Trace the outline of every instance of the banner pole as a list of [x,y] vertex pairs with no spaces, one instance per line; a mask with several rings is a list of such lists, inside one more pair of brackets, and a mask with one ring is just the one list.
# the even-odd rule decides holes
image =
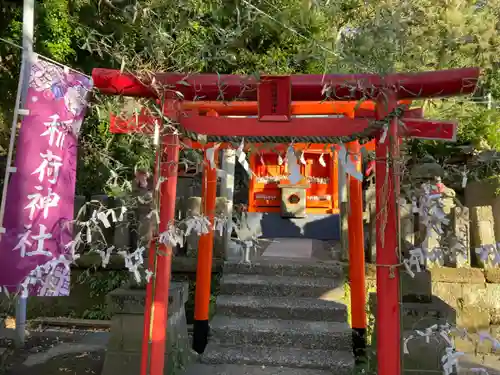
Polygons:
[[3,227],[3,221],[5,213],[5,206],[9,180],[11,173],[15,173],[15,168],[12,166],[18,120],[23,99],[25,96],[29,82],[29,66],[28,62],[32,56],[33,50],[34,18],[34,0],[23,0],[23,21],[22,52],[21,65],[14,111],[12,120],[8,153],[0,209],[0,239],[5,230]]
[[[8,157],[2,196],[0,223],[3,228],[4,215],[8,183],[11,171],[13,173],[12,164],[12,156],[15,143],[16,131],[19,114],[20,106],[24,104],[29,84],[29,77],[31,65],[30,62],[32,56],[33,50],[34,20],[34,0],[23,0],[23,11],[22,58],[18,88],[11,131]],[[18,347],[22,347],[25,342],[25,335],[27,304],[27,298],[23,296],[19,296],[16,305],[16,343]]]

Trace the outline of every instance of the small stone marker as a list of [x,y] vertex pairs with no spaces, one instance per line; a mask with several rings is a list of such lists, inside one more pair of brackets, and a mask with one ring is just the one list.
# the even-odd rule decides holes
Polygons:
[[489,262],[485,263],[476,255],[475,249],[482,247],[482,246],[495,245],[496,243],[494,229],[494,220],[492,206],[478,206],[471,208],[471,225],[470,229],[472,249],[474,249],[472,253],[478,265],[485,267],[487,267]]
[[470,245],[469,230],[470,224],[469,209],[466,207],[461,207],[455,206],[451,212],[451,234],[448,243],[450,250],[446,261],[448,266],[455,267],[466,267],[470,266]]

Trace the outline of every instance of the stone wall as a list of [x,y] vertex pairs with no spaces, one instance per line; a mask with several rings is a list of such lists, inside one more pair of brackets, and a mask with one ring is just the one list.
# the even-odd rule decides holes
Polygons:
[[[465,189],[465,198],[461,200],[445,197],[444,202],[444,211],[450,224],[444,226],[445,234],[441,236],[433,231],[427,239],[425,244],[427,248],[432,250],[436,249],[442,254],[443,260],[427,262],[428,267],[437,266],[495,268],[499,266],[500,260],[500,231],[500,181],[492,181],[470,182]],[[404,257],[408,258],[408,251],[413,248],[422,246],[425,228],[419,223],[419,217],[412,212],[412,205],[408,203],[401,206],[401,221],[402,249]],[[373,263],[375,259],[376,224],[375,197],[374,187],[372,187],[366,192],[365,221],[365,235],[367,239],[366,254],[367,259]],[[490,256],[488,261],[477,250],[485,247],[489,248]],[[455,191],[445,188],[445,194],[455,198]],[[494,260],[497,255],[498,263]]]
[[[403,305],[403,328],[408,329],[423,329],[435,324],[443,324],[447,322],[472,332],[489,331],[497,335],[500,324],[500,269],[483,270],[475,268],[462,268],[440,267],[418,273],[412,278],[404,272],[401,272],[401,290]],[[367,289],[370,294],[376,292],[375,267],[370,265],[367,269]]]
[[468,183],[468,184],[465,190],[465,203],[468,207],[491,206],[492,215],[494,219],[494,231],[497,242],[500,242],[500,182],[496,179],[491,181],[476,181]]
[[[437,333],[431,336],[429,342],[417,332],[425,333],[427,329],[435,325],[442,325],[448,323],[452,326],[467,329],[468,338],[462,338],[456,333],[454,337],[457,350],[466,353],[465,366],[476,368],[480,367],[483,360],[496,363],[494,367],[498,372],[499,351],[494,351],[491,343],[486,340],[480,341],[480,334],[487,333],[500,340],[500,270],[495,269],[485,270],[470,268],[439,267],[414,274],[416,278],[412,278],[406,273],[401,271],[401,338],[403,346],[406,339],[413,336],[407,343],[409,354],[402,354],[402,373],[406,375],[436,375],[443,374],[442,358],[445,353],[446,343]],[[369,340],[367,374],[376,370],[376,309],[377,305],[376,286],[376,266],[367,264],[366,272],[368,323],[367,336]],[[343,302],[350,308],[350,292],[347,283]],[[463,375],[468,372],[458,372]]]
[[[459,328],[465,328],[469,334],[467,338],[460,337],[458,333],[454,335],[455,344],[458,351],[466,353],[465,362],[460,362],[469,367],[480,367],[483,359],[498,363],[500,352],[493,350],[492,343],[486,340],[480,340],[480,333],[487,333],[496,338],[500,338],[500,269],[485,270],[470,268],[440,267],[418,273],[413,278],[401,271],[401,292],[402,296],[401,313],[401,336],[403,341],[412,335],[414,337],[406,343],[409,354],[403,354],[402,362],[403,374],[414,375],[443,374],[442,360],[447,344],[436,333],[428,341],[416,332],[416,329],[423,333],[432,326],[448,323]],[[375,316],[376,306],[376,268],[370,264],[367,268],[367,291],[369,328],[368,333],[372,343],[376,342]],[[348,304],[349,293],[346,294]]]
[[[106,294],[129,280],[129,272],[124,266],[124,262],[122,256],[113,256],[106,269],[100,267],[101,259],[98,254],[89,254],[78,259],[77,263],[71,270],[70,296],[57,298],[51,297],[28,297],[27,312],[29,320],[40,317],[61,317],[59,316],[93,319],[105,319],[109,317],[106,313]],[[196,274],[196,258],[174,257],[172,263],[172,281],[189,282],[190,294],[193,293]],[[15,306],[14,300],[2,294],[0,298],[0,315],[13,315]],[[222,271],[222,261],[216,259],[213,264],[212,273],[213,291],[217,291],[219,275]],[[193,319],[193,307],[194,302],[191,296],[186,305],[186,311],[189,324]]]

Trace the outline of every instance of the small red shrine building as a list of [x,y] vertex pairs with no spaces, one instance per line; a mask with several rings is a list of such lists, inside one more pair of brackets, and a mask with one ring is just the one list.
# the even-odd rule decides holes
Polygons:
[[[308,147],[304,144],[297,144],[295,148],[301,154],[300,165],[301,173],[305,178],[307,184],[305,208],[306,214],[338,214],[337,156],[330,145],[312,145]],[[271,151],[260,154],[251,154],[250,159],[250,168],[256,175],[250,180],[248,208],[248,212],[277,213],[281,212],[281,202],[282,194],[280,185],[290,184],[288,177],[289,173],[286,162],[286,147],[280,147],[283,151]]]

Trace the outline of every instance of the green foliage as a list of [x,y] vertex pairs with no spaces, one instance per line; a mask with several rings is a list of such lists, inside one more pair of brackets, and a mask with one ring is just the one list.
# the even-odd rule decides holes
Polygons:
[[459,124],[456,142],[426,141],[409,141],[409,150],[413,159],[419,161],[430,157],[445,168],[447,176],[447,183],[452,183],[455,188],[461,186],[462,174],[467,169],[468,180],[479,180],[491,178],[497,176],[500,171],[500,165],[493,151],[500,151],[500,111],[494,108],[490,109],[483,103],[468,101],[452,100],[441,102],[430,102],[426,107],[426,117],[447,120],[456,120]]
[[485,91],[490,93],[493,99],[494,98],[499,99],[500,97],[500,72],[498,68],[495,64],[492,68],[487,70],[486,74],[486,78],[484,83],[484,87]]
[[457,143],[458,146],[468,144],[479,150],[486,149],[493,149],[500,150],[500,112],[496,109],[488,109],[485,103],[470,101],[463,101],[459,99],[435,103],[430,103],[426,109],[426,115],[431,118],[444,119],[453,119],[458,121],[459,125]]
[[[428,141],[412,141],[410,149],[415,160],[419,160],[426,155],[430,155],[439,162],[446,162],[459,156],[463,153],[461,145],[470,145],[479,150],[490,149],[499,150],[500,115],[496,108],[488,109],[485,100],[486,93],[491,93],[493,102],[500,97],[497,52],[500,42],[498,23],[499,1],[490,1],[479,6],[476,1],[462,1],[458,0],[444,1],[425,0],[421,1],[401,2],[395,8],[393,2],[383,0],[369,3],[352,1],[357,5],[358,12],[352,20],[346,23],[346,32],[342,35],[338,50],[342,57],[334,65],[338,71],[355,72],[359,71],[380,72],[431,70],[475,66],[482,68],[483,74],[479,89],[474,95],[475,101],[465,98],[442,101],[436,100],[425,103],[426,117],[459,121],[458,142],[454,144]],[[498,170],[488,168],[488,174],[498,174]]]
[[462,119],[458,134],[460,143],[470,143],[475,146],[476,149],[480,150],[489,149],[500,150],[500,112],[495,109],[488,110],[482,106],[479,108],[475,108],[475,111],[472,111],[470,115],[466,116]]
[[[21,53],[18,49],[0,41],[0,79],[1,85],[0,94],[0,155],[6,155],[10,128],[10,124],[15,98],[19,74],[20,60]],[[0,9],[0,23],[2,26],[0,29],[0,37],[11,39],[17,42],[21,40],[22,26],[20,9],[15,5],[6,3],[2,3]]]
[[462,1],[458,0],[444,1],[426,0],[401,2],[395,7],[392,1],[382,0],[368,3],[358,1],[359,11],[349,27],[358,31],[345,38],[343,53],[354,61],[361,62],[372,71],[411,71],[430,70],[470,66],[478,66],[490,69],[496,60],[496,51],[500,42],[497,27],[499,1],[489,1],[479,8],[476,1]]
[[83,313],[81,318],[83,319],[102,320],[108,320],[111,318],[108,312],[107,313],[107,308],[105,304],[99,304],[93,306],[89,309],[86,309]]
[[[125,271],[117,271],[99,272],[89,269],[78,276],[78,283],[84,283],[88,285],[90,289],[90,298],[95,298],[104,296],[115,289],[120,287],[129,280],[129,273]],[[103,320],[110,319],[110,317],[105,304],[96,304],[83,312],[82,318],[87,319],[94,319]]]
[[136,135],[114,135],[109,132],[109,123],[105,120],[100,120],[94,112],[87,117],[85,127],[80,138],[79,159],[77,174],[77,194],[88,196],[105,192],[113,196],[119,195],[124,181],[132,180],[134,168],[137,165],[147,166],[151,170],[154,157],[154,150],[151,146],[150,139]]
[[37,51],[42,54],[49,56],[57,61],[69,63],[76,55],[72,42],[75,36],[74,27],[71,16],[69,12],[68,0],[42,0],[38,5],[36,34],[37,38]]
[[[113,271],[103,272],[89,269],[79,275],[77,282],[81,284],[87,284],[90,290],[90,298],[95,298],[100,300],[110,292],[120,287],[129,280],[129,273],[126,271]],[[83,311],[81,318],[86,319],[94,319],[103,320],[110,319],[110,317],[105,303],[98,303]]]
[[90,298],[105,295],[115,289],[121,286],[125,282],[129,280],[129,276],[128,272],[118,271],[98,272],[94,270],[88,269],[87,271],[79,275],[78,283],[86,283],[91,288]]
[[[426,0],[394,3],[388,0],[367,1],[357,0],[326,1],[282,0],[233,1],[213,0],[147,0],[143,1],[44,0],[36,2],[36,51],[88,73],[96,66],[119,68],[145,77],[156,71],[239,73],[253,75],[261,74],[378,72],[430,70],[479,65],[485,73],[478,96],[490,92],[494,98],[500,98],[500,74],[495,60],[500,43],[497,24],[500,6],[500,0],[493,0],[478,6],[475,1],[443,0]],[[135,165],[152,165],[154,151],[146,137],[109,134],[106,116],[110,110],[120,112],[125,104],[115,99],[96,97],[101,113],[94,110],[87,116],[81,135],[77,192],[88,196],[117,186],[108,187],[110,181],[130,179]],[[465,104],[456,101],[445,104],[439,102],[427,115],[460,120],[459,143],[498,149],[498,116],[495,110],[488,111],[482,104]],[[0,100],[0,153],[6,151],[9,122],[15,94],[19,65],[19,51],[0,42],[0,79],[3,85]],[[0,30],[0,36],[21,44],[21,12],[18,4],[1,3],[0,8],[0,24],[8,26]],[[453,147],[425,142],[416,147],[423,152],[457,152]],[[185,157],[195,163],[199,163],[199,154],[189,153]]]

